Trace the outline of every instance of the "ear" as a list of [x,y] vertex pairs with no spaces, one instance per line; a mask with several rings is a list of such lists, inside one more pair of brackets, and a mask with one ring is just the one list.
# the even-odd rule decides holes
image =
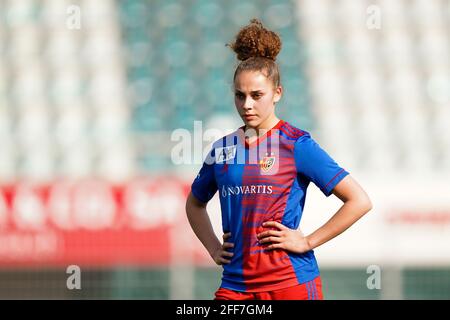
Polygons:
[[283,93],[283,89],[282,86],[277,86],[279,87],[275,88],[275,94],[274,92],[273,102],[276,103],[281,99]]

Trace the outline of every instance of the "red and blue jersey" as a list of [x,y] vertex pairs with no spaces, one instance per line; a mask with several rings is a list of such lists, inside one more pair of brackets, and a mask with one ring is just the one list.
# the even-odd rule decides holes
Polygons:
[[298,254],[279,249],[267,250],[258,241],[256,235],[266,229],[261,226],[266,221],[277,221],[292,229],[297,229],[301,220],[308,185],[312,181],[328,197],[334,188],[349,173],[343,169],[313,140],[308,132],[299,129],[280,119],[277,125],[251,144],[246,143],[243,127],[215,142],[191,188],[192,193],[199,201],[207,203],[218,190],[222,213],[222,227],[224,233],[230,232],[232,237],[226,241],[234,243],[233,258],[229,264],[224,265],[221,287],[238,291],[251,292],[272,291],[308,282],[319,276],[319,270],[313,251]]

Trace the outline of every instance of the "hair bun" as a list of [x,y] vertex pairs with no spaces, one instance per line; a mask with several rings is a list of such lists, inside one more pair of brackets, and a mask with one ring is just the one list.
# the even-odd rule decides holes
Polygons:
[[235,42],[229,45],[237,55],[237,59],[242,61],[252,57],[264,57],[275,61],[281,49],[281,39],[276,33],[265,28],[259,19],[252,19],[249,24],[241,29],[236,36]]

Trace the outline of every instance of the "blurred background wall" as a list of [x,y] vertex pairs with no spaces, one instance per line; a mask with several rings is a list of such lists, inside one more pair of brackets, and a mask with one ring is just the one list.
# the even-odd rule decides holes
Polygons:
[[[202,133],[209,128],[225,134],[241,125],[234,108],[231,77],[237,64],[231,50],[224,45],[254,16],[282,36],[283,46],[279,58],[285,95],[277,106],[279,117],[309,132],[334,159],[358,180],[372,198],[374,209],[346,233],[315,250],[321,268],[325,299],[450,299],[450,0],[304,0],[218,1],[196,0],[0,0],[0,298],[77,298],[211,299],[220,282],[220,267],[215,267],[187,223],[184,212],[185,197],[201,165],[202,151],[213,141]],[[300,229],[308,234],[331,217],[341,204],[335,197],[326,198],[311,184]],[[177,128],[191,134],[192,153],[187,162],[177,165],[173,160]],[[69,290],[67,268],[73,264],[81,268],[81,290]],[[217,196],[208,206],[217,233],[220,237],[220,214]],[[381,286],[370,289],[372,270],[381,270]]]

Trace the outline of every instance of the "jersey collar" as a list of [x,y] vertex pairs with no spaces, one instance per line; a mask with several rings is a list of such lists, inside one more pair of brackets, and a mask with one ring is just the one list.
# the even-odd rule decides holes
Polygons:
[[247,149],[256,147],[268,137],[270,137],[274,130],[278,129],[282,126],[284,122],[283,120],[279,120],[277,124],[269,130],[263,135],[259,137],[255,140],[250,143],[249,144],[245,138],[245,134],[244,129],[245,131],[245,125],[239,128],[238,131],[239,138],[242,143]]

